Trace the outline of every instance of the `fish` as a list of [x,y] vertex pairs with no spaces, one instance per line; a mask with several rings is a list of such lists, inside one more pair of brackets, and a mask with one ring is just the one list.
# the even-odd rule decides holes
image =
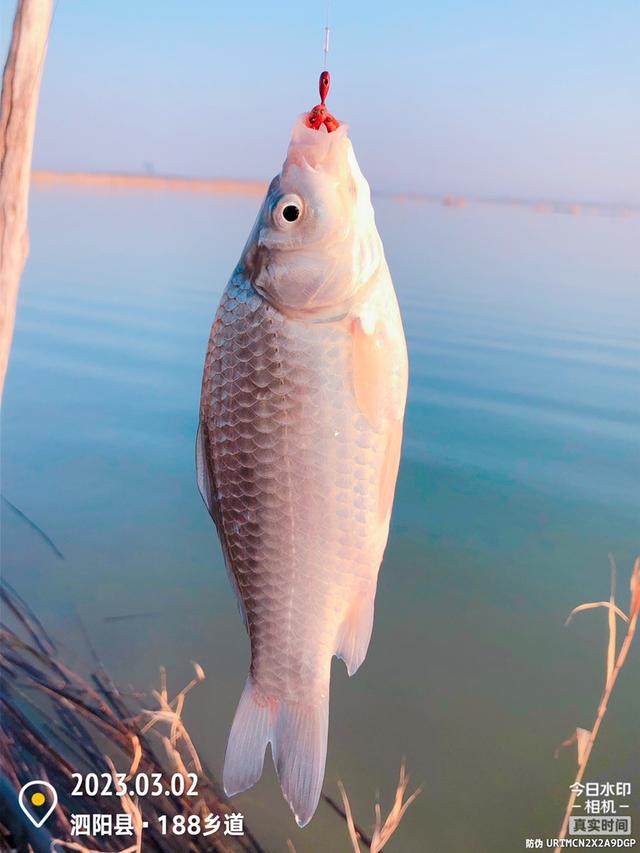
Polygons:
[[351,677],[365,660],[372,631],[377,579],[387,541],[400,457],[408,372],[407,352],[400,311],[375,220],[369,187],[358,165],[346,125],[316,110],[295,121],[284,165],[270,185],[242,254],[224,291],[211,330],[204,365],[196,453],[198,487],[218,531],[226,565],[250,641],[251,666],[229,734],[222,780],[228,797],[248,789],[260,779],[269,743],[281,789],[300,827],[310,822],[320,798],[326,763],[331,662],[334,655],[343,660]]

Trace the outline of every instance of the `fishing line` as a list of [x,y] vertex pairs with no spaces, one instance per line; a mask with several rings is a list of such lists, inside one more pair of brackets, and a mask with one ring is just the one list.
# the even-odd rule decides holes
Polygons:
[[305,122],[308,127],[318,130],[323,126],[329,133],[335,130],[340,126],[340,122],[329,113],[326,106],[326,99],[329,92],[331,80],[329,72],[327,69],[327,62],[329,50],[330,36],[329,4],[330,0],[327,0],[327,9],[326,24],[324,28],[323,51],[323,70],[320,75],[319,84],[320,103],[315,106],[306,116]]
[[326,15],[326,23],[324,28],[323,51],[323,69],[327,70],[328,66],[328,55],[330,47],[330,0],[327,0]]

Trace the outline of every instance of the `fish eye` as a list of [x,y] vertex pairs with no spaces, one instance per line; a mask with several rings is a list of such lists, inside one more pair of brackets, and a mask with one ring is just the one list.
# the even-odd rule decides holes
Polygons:
[[300,211],[297,205],[293,204],[289,204],[284,207],[282,211],[282,215],[285,220],[289,222],[293,222],[297,220],[299,216]]
[[301,199],[295,194],[290,194],[280,199],[273,212],[273,217],[275,224],[281,228],[286,228],[301,218],[303,211],[303,204]]

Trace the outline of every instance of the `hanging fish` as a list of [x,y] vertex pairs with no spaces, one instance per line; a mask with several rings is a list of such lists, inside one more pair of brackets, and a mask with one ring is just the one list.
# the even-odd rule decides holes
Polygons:
[[407,357],[401,317],[371,205],[369,187],[358,166],[345,126],[326,111],[329,74],[324,71],[320,82],[321,104],[296,121],[284,166],[270,186],[241,257],[224,292],[211,331],[204,369],[197,448],[198,485],[216,526],[250,639],[252,664],[230,732],[223,773],[224,788],[229,796],[250,788],[261,776],[265,751],[269,742],[282,790],[301,827],[309,822],[319,801],[326,760],[331,658],[337,654],[353,676],[365,657],[371,636],[377,578],[387,539],[400,454],[407,381]]

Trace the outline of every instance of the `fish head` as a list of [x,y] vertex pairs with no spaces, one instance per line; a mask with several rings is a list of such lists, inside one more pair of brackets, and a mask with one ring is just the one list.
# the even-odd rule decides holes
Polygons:
[[258,292],[284,314],[319,320],[343,315],[361,298],[384,260],[382,245],[376,228],[368,184],[360,170],[344,123],[330,133],[323,125],[319,130],[307,127],[303,115],[295,124],[286,159],[279,175],[272,181],[241,260],[241,268]]

